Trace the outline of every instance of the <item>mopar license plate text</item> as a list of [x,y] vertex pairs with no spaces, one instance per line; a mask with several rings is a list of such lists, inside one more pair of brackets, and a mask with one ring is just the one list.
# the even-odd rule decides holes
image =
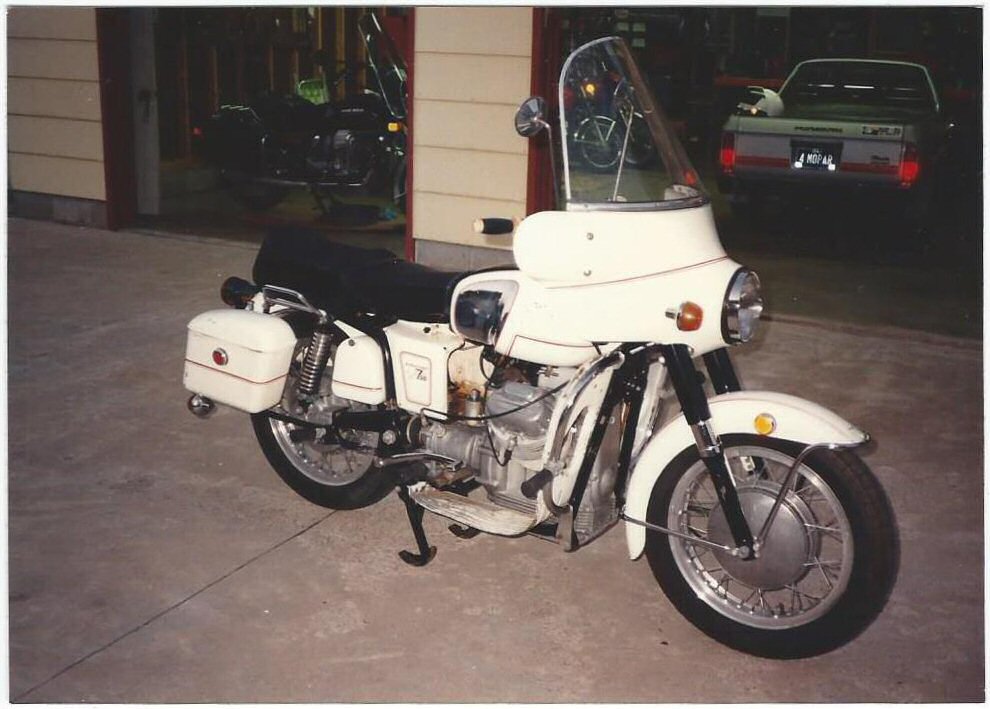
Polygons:
[[834,171],[838,169],[841,151],[841,144],[826,144],[793,142],[791,146],[791,168],[801,170]]

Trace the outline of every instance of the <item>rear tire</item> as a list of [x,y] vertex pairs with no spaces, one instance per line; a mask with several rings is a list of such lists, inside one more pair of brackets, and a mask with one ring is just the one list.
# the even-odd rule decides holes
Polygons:
[[[668,598],[690,622],[719,642],[746,653],[771,658],[800,658],[822,654],[845,644],[864,630],[884,607],[897,575],[899,551],[893,512],[881,486],[858,456],[848,451],[820,451],[809,456],[801,467],[791,492],[787,494],[759,558],[749,562],[695,543],[654,532],[647,535],[646,555],[656,579]],[[648,522],[723,544],[733,545],[704,465],[693,447],[682,452],[662,474],[652,493],[647,516]],[[754,535],[759,531],[788,468],[803,448],[802,444],[736,433],[722,438],[744,511]]]
[[[269,463],[282,480],[300,496],[319,506],[341,510],[357,509],[371,505],[385,497],[395,485],[394,469],[375,467],[374,459],[381,451],[381,434],[367,431],[341,431],[341,435],[349,445],[345,446],[338,443],[324,443],[314,440],[293,440],[293,434],[304,427],[270,417],[266,411],[251,416],[254,433]],[[298,371],[307,349],[301,345],[291,367],[282,400],[276,408],[281,413],[300,418],[306,415],[296,399]],[[311,406],[321,406],[327,409],[347,407],[353,410],[368,409],[372,407],[330,395],[332,364],[328,363],[322,380],[321,397]]]

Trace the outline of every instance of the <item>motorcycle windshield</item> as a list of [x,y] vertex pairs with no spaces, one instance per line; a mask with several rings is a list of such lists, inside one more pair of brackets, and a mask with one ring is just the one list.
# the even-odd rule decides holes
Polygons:
[[359,18],[358,25],[367,53],[367,61],[388,110],[395,118],[402,119],[406,118],[406,88],[407,74],[405,65],[391,39],[382,27],[377,17],[371,12]]
[[707,196],[694,169],[621,37],[610,37],[593,41],[575,50],[566,61],[560,75],[559,96],[566,205],[567,210],[650,210],[694,207],[706,203]]

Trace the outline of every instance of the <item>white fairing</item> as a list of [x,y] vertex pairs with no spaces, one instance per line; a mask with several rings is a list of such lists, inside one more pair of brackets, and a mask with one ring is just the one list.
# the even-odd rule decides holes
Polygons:
[[[723,302],[730,279],[740,266],[726,255],[717,237],[709,204],[697,208],[644,212],[542,212],[527,217],[516,230],[514,253],[520,270],[483,273],[461,280],[453,296],[483,287],[486,282],[515,280],[519,289],[494,346],[497,352],[519,359],[558,366],[577,366],[598,355],[593,343],[651,341],[688,344],[698,355],[724,346],[721,325]],[[686,300],[702,306],[704,316],[701,328],[693,332],[679,331],[672,316]]]
[[[867,434],[829,410],[817,404],[794,396],[764,391],[744,391],[720,395],[709,400],[713,427],[720,436],[736,433],[755,433],[754,420],[759,414],[769,414],[774,417],[777,425],[770,437],[801,442],[807,445],[824,443],[859,444],[870,439]],[[685,449],[695,447],[694,435],[681,414],[665,425],[648,444],[633,466],[628,486],[625,513],[632,519],[645,520],[650,497],[657,480],[674,458]],[[626,523],[626,535],[630,559],[637,559],[644,550],[646,529],[632,523]]]
[[709,204],[694,208],[653,211],[541,212],[530,215],[520,223],[515,232],[514,254],[517,265],[522,272],[549,287],[566,287],[613,284],[696,266],[727,256],[719,240]]
[[[248,413],[256,413],[274,406],[281,398],[296,341],[292,328],[280,317],[241,310],[224,309],[208,311],[197,316],[189,323],[183,379],[184,386],[191,391]],[[216,352],[220,362],[213,360]]]

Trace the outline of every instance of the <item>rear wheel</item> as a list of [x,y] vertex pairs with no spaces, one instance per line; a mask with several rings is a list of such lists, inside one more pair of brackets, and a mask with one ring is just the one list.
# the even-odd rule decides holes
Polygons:
[[[373,464],[381,442],[379,433],[354,430],[340,430],[335,441],[325,441],[319,428],[314,436],[311,427],[272,418],[266,411],[251,416],[255,434],[269,463],[286,484],[307,500],[321,506],[334,509],[356,509],[375,503],[387,495],[394,485],[389,469],[378,468]],[[282,401],[274,410],[278,413],[312,422],[329,421],[333,411],[345,408],[352,410],[372,409],[370,406],[333,396],[330,392],[332,365],[328,363],[322,382],[321,395],[305,405],[297,396],[298,373],[305,354],[305,347],[300,347],[291,367]]]
[[[882,488],[862,461],[853,453],[824,451],[807,457],[785,497],[757,560],[745,560],[687,539],[652,533],[647,538],[646,555],[658,583],[680,612],[708,635],[737,650],[765,657],[796,658],[821,654],[842,645],[864,630],[882,609],[895,581],[898,558],[898,543],[892,510]],[[651,495],[647,521],[696,538],[730,546],[733,542],[705,465],[693,447],[679,455],[661,477]],[[781,489],[786,473],[803,448],[801,444],[747,435],[731,435],[722,439],[743,510],[754,535],[759,531]]]

